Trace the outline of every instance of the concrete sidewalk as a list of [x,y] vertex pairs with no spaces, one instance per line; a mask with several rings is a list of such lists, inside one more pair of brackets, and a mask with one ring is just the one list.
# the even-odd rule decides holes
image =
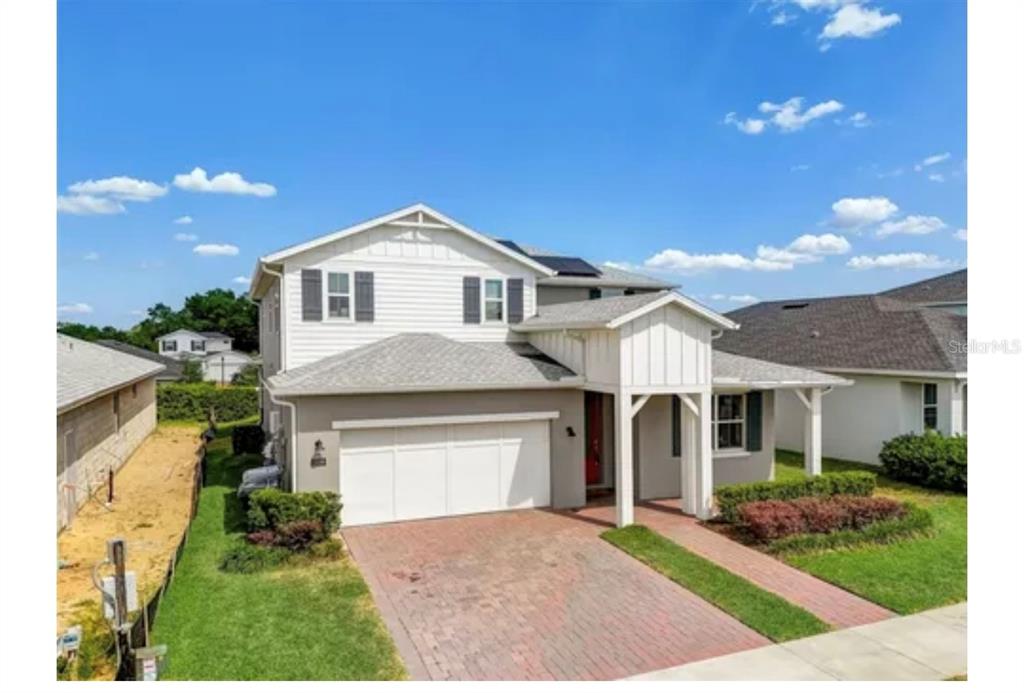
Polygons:
[[941,680],[967,672],[967,602],[848,629],[710,659],[636,676],[632,680]]

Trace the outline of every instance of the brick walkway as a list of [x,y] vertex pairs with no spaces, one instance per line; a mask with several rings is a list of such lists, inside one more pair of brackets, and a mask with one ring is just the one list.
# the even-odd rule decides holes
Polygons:
[[[753,583],[806,609],[837,628],[846,628],[875,622],[894,616],[891,612],[873,603],[792,567],[757,550],[747,547],[702,526],[694,518],[680,514],[678,500],[648,502],[636,507],[635,520],[692,551],[747,579]],[[614,506],[600,506],[583,509],[579,514],[600,521],[611,521],[614,517]]]
[[493,680],[498,679],[615,679],[766,645],[767,639],[599,538],[607,524],[579,515],[532,510],[344,529],[344,536],[369,585],[412,678]]

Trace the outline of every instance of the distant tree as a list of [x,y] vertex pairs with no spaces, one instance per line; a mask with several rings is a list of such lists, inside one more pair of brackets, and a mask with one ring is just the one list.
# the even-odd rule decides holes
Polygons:
[[201,362],[197,359],[192,358],[188,358],[183,361],[182,374],[184,383],[196,383],[204,381]]
[[234,374],[231,381],[233,385],[246,386],[255,386],[259,385],[260,367],[256,364],[248,364]]

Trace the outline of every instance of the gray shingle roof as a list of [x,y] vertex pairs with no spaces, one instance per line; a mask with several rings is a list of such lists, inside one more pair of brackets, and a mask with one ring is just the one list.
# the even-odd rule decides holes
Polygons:
[[921,307],[881,296],[866,295],[764,302],[730,312],[728,316],[740,324],[740,329],[723,334],[715,343],[716,350],[797,366],[822,370],[849,368],[886,371],[966,372],[967,355],[949,347],[950,341],[967,342],[967,318],[940,310]]
[[915,304],[951,303],[967,302],[967,270],[963,269],[882,292],[878,295]]
[[285,395],[340,394],[366,392],[451,391],[473,389],[518,389],[578,386],[582,381],[574,373],[527,344],[457,342],[437,334],[410,333],[397,335],[275,375],[267,380],[275,393]]
[[574,286],[651,289],[672,289],[679,285],[659,279],[604,264],[592,264],[602,273],[597,277],[569,276],[557,276],[538,279],[538,284],[544,286]]
[[154,375],[164,369],[157,363],[64,335],[57,334],[57,412],[59,413],[113,390]]
[[198,333],[203,336],[212,339],[230,339],[230,337],[223,333],[215,331],[203,331]]
[[820,385],[824,386],[849,384],[848,380],[816,371],[733,354],[715,349],[712,354],[712,363],[713,385],[718,386],[726,386],[731,384],[746,385],[758,387],[807,386]]
[[157,380],[180,380],[183,376],[183,364],[181,360],[161,355],[155,352],[116,340],[98,340],[96,343],[108,348],[141,358],[149,360],[164,366],[165,370],[157,375]]
[[524,321],[521,326],[525,328],[536,328],[551,325],[577,325],[581,327],[594,326],[601,326],[663,298],[667,292],[655,292],[547,305],[539,307],[537,315]]

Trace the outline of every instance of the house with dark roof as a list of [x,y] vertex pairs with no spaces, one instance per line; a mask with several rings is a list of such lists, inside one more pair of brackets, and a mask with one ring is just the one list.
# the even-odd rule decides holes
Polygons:
[[[876,294],[763,302],[727,313],[741,328],[724,334],[716,343],[716,349],[738,355],[769,360],[837,375],[854,381],[853,386],[828,393],[822,404],[823,427],[822,448],[826,456],[876,464],[883,443],[897,435],[933,429],[948,435],[967,434],[967,316],[948,309],[961,295],[957,287],[966,287],[966,270]],[[781,448],[804,450],[802,422],[803,404],[794,397],[777,401],[776,439]]]
[[261,256],[252,274],[250,297],[260,304],[260,345],[264,371],[263,422],[290,490],[330,490],[343,495],[342,522],[355,525],[531,508],[577,508],[597,497],[614,498],[618,525],[632,524],[634,501],[670,497],[682,512],[705,518],[713,513],[712,496],[715,485],[772,478],[775,444],[775,402],[785,394],[806,402],[807,473],[820,473],[821,393],[850,385],[846,377],[756,357],[712,352],[713,339],[738,328],[737,322],[677,292],[671,283],[484,234],[421,203]]
[[137,346],[116,340],[99,340],[95,343],[111,349],[140,358],[146,359],[163,366],[164,370],[158,373],[155,377],[156,383],[180,381],[183,377],[183,360],[171,358]]
[[180,362],[191,359],[198,360],[201,365],[204,380],[225,384],[230,383],[235,374],[256,361],[251,356],[232,348],[233,340],[230,336],[214,331],[196,331],[181,329],[161,336],[157,339],[158,355],[164,358],[176,360]]

